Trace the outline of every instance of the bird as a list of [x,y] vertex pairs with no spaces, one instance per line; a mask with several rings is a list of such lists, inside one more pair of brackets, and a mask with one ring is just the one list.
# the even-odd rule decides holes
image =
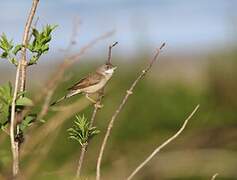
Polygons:
[[104,88],[107,83],[111,78],[114,72],[114,71],[117,67],[112,65],[112,64],[108,62],[98,67],[94,73],[91,73],[78,81],[78,82],[71,87],[67,89],[68,91],[66,95],[54,102],[50,105],[52,106],[66,99],[81,93],[86,95],[86,98],[90,101],[94,103],[96,103],[97,102],[88,95],[92,94],[97,93]]

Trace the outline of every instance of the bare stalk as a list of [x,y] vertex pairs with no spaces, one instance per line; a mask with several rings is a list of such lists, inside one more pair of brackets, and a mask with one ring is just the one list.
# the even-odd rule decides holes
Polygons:
[[150,62],[144,70],[142,70],[141,74],[135,80],[131,86],[127,91],[126,94],[123,99],[117,110],[116,110],[111,119],[107,128],[107,130],[101,146],[99,154],[97,161],[96,174],[96,180],[100,180],[100,173],[101,163],[103,155],[105,148],[106,145],[112,129],[113,127],[114,122],[116,118],[121,111],[124,106],[126,103],[129,97],[133,92],[133,90],[137,84],[147,73],[151,68],[158,57],[162,48],[166,45],[165,44],[164,42],[159,49],[158,48],[156,53]]
[[[94,106],[94,111],[93,111],[89,126],[90,128],[93,127],[95,119],[97,113],[100,108],[100,106],[102,99],[104,95],[104,89],[102,89],[99,93],[99,98],[98,96],[97,101],[95,105]],[[76,178],[79,178],[80,177],[82,164],[84,160],[85,155],[89,142],[82,147],[79,160],[78,165],[77,171]],[[113,43],[113,44],[109,46],[108,56],[107,63],[111,63],[112,55],[112,48],[118,44],[118,42],[117,42]]]
[[81,170],[84,159],[85,154],[86,152],[87,144],[86,144],[82,146],[80,155],[77,168],[76,177],[75,179],[78,179],[81,175]]
[[216,178],[216,177],[220,174],[216,173],[212,176],[211,180],[215,180]]
[[185,128],[188,122],[193,116],[198,109],[199,107],[199,105],[197,105],[190,115],[188,117],[184,122],[182,126],[179,130],[179,131],[174,134],[173,136],[168,139],[154,150],[138,167],[130,174],[126,180],[130,180],[145,166],[158,152],[165,147],[171,142],[179,136]]
[[18,64],[16,74],[16,76],[14,90],[13,98],[11,106],[11,113],[10,130],[10,137],[11,143],[12,159],[12,166],[13,178],[14,178],[18,175],[19,169],[19,149],[18,144],[15,140],[15,108],[17,95],[18,89],[19,80],[20,68],[20,64]]
[[112,48],[118,44],[118,42],[117,42],[113,43],[113,44],[109,46],[108,56],[107,63],[110,64],[111,64],[112,54]]
[[[26,75],[26,68],[27,64],[26,57],[26,47],[28,43],[30,29],[35,13],[39,0],[33,0],[33,3],[28,17],[26,23],[23,38],[23,46],[21,55],[22,55],[21,61],[18,64],[16,73],[15,84],[11,109],[11,122],[10,129],[11,149],[13,158],[12,169],[13,173],[13,177],[16,178],[19,173],[19,142],[15,141],[15,130],[16,118],[15,109],[17,95],[18,91],[18,86],[20,91],[24,91],[25,87]],[[17,125],[17,133],[19,132],[19,128]]]
[[33,0],[32,6],[26,22],[24,30],[22,45],[23,45],[21,52],[21,62],[20,60],[21,66],[21,72],[20,91],[24,91],[25,90],[26,78],[26,71],[27,63],[26,52],[26,48],[28,44],[30,35],[30,28],[31,28],[34,16],[39,2],[39,0]]

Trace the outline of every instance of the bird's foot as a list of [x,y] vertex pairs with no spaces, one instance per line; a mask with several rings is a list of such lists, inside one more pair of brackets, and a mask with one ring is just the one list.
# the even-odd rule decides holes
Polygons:
[[94,105],[96,109],[97,108],[99,109],[103,108],[104,105],[99,103],[95,103]]

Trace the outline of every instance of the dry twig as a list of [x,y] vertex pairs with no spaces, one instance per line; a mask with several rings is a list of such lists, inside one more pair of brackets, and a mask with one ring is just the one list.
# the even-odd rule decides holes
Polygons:
[[[21,53],[21,59],[17,67],[15,83],[14,92],[11,109],[11,120],[10,131],[11,145],[11,149],[13,157],[13,161],[12,165],[13,175],[14,178],[18,175],[19,171],[19,142],[15,141],[15,123],[16,125],[15,119],[17,118],[15,114],[15,109],[16,101],[18,90],[18,85],[21,92],[25,90],[26,76],[26,69],[27,65],[26,54],[26,47],[28,43],[29,37],[30,28],[36,11],[39,0],[33,0],[32,6],[26,22],[25,29],[24,27],[23,41],[22,43],[23,47]],[[19,132],[19,128],[17,125],[17,133]]]
[[33,0],[33,3],[28,17],[26,22],[24,31],[22,44],[23,46],[21,52],[21,62],[20,60],[21,68],[21,73],[20,90],[21,92],[25,90],[26,78],[26,73],[27,61],[26,52],[26,48],[28,44],[30,35],[30,28],[31,28],[34,16],[39,2],[39,0]]
[[159,152],[160,152],[160,150],[167,146],[167,145],[179,136],[185,128],[188,122],[193,116],[198,109],[199,107],[199,105],[197,105],[190,115],[188,117],[184,122],[181,128],[180,128],[178,132],[177,132],[171,137],[155,149],[141,164],[128,176],[127,180],[131,180],[147,163]]
[[107,128],[107,130],[101,146],[99,154],[97,161],[96,174],[96,180],[100,180],[100,171],[101,163],[103,155],[105,148],[106,145],[112,129],[113,127],[114,122],[116,118],[121,111],[124,106],[125,105],[127,101],[129,96],[133,93],[133,90],[137,84],[146,74],[151,68],[158,57],[162,48],[166,45],[165,44],[164,42],[158,50],[157,48],[157,51],[155,55],[152,59],[151,61],[147,66],[141,73],[133,83],[127,92],[118,108],[113,115],[111,119]]
[[10,136],[11,144],[12,158],[13,156],[12,162],[13,160],[12,165],[13,177],[16,177],[18,175],[19,169],[19,149],[18,144],[15,140],[15,111],[16,101],[18,89],[19,80],[20,68],[20,64],[18,64],[16,73],[16,77],[14,91],[13,98],[11,106],[11,112],[10,129]]
[[216,178],[216,177],[220,174],[216,173],[212,176],[211,180],[215,180]]
[[118,44],[118,42],[117,42],[113,43],[113,44],[109,46],[108,56],[107,63],[110,64],[111,64],[112,52],[112,48]]
[[85,153],[86,153],[87,145],[88,144],[86,144],[82,146],[80,155],[78,163],[76,175],[75,179],[78,179],[81,175],[81,170],[84,159]]

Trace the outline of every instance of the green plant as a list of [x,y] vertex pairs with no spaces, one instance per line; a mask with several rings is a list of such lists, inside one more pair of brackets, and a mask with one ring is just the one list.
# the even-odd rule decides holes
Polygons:
[[29,62],[28,61],[28,65],[31,65],[36,64],[42,54],[46,54],[48,52],[49,48],[49,42],[51,41],[52,37],[51,33],[54,31],[57,26],[58,25],[50,25],[48,24],[44,27],[43,27],[41,31],[40,31],[35,28],[34,27],[32,31],[33,41],[28,44],[27,48],[31,51],[32,55]]
[[[32,30],[32,37],[33,35],[32,41],[30,41],[26,48],[31,52],[31,57],[28,63],[28,66],[36,64],[41,56],[42,55],[47,53],[49,49],[49,43],[52,38],[52,33],[58,25],[46,25],[41,31],[34,28]],[[13,98],[12,86],[10,82],[4,85],[0,86],[0,125],[1,129],[8,125],[10,121],[11,111],[11,106]],[[14,45],[13,40],[8,39],[4,32],[0,38],[0,49],[2,50],[1,55],[1,59],[6,59],[12,64],[16,66],[18,65],[17,55],[24,45],[20,44]],[[33,106],[33,103],[31,99],[25,96],[26,91],[18,92],[16,102],[16,113],[22,110],[26,107]],[[36,120],[37,114],[30,114],[23,117],[23,118],[19,125],[20,126],[20,130],[24,130],[32,124],[32,122]]]
[[86,145],[91,138],[96,135],[99,134],[100,131],[95,127],[90,127],[89,124],[88,120],[84,116],[80,117],[82,116],[76,116],[76,120],[75,120],[73,125],[72,127],[68,129],[69,134],[69,138],[75,140],[82,146]]
[[[1,113],[0,120],[0,125],[1,129],[2,129],[9,124],[10,120],[11,112],[12,94],[12,86],[10,82],[8,82],[8,83],[1,86],[0,87],[0,115]],[[21,97],[22,94],[25,94],[25,92],[21,93],[18,93],[17,99],[16,102],[16,111],[20,111],[25,107],[32,106],[33,104],[32,100],[26,97]],[[33,116],[31,115],[27,115],[20,124],[20,126],[24,127],[25,124],[28,124],[29,118]],[[24,129],[22,128],[21,128],[22,130]]]
[[[52,38],[52,33],[54,29],[58,26],[56,25],[49,25],[49,24],[44,27],[43,27],[41,31],[34,28],[32,30],[32,37],[33,35],[32,41],[30,41],[26,48],[27,49],[31,52],[31,57],[28,63],[28,66],[35,64],[36,64],[41,56],[42,55],[47,53],[49,49],[49,42],[50,42]],[[0,115],[1,113],[0,122],[0,127],[6,126],[9,122],[10,114],[10,110],[13,97],[12,86],[10,82],[7,84],[3,84],[5,85],[0,86]],[[4,32],[0,38],[0,49],[2,50],[1,54],[1,58],[3,59],[7,59],[10,63],[16,66],[18,65],[17,54],[22,48],[24,46],[21,44],[14,45],[13,40],[9,40]],[[26,94],[26,90],[22,92],[18,92],[16,102],[16,111],[20,111],[26,107],[34,105],[33,104],[32,100],[24,96]],[[36,116],[34,113],[33,117],[30,115],[24,117],[20,125],[21,129],[24,129],[29,126],[29,122],[32,122],[32,118]]]
[[22,46],[21,44],[14,45],[13,40],[9,40],[6,35],[7,34],[3,33],[0,38],[0,49],[2,50],[0,58],[1,57],[2,59],[6,59],[11,63],[16,66],[17,66],[18,62],[17,61],[17,57],[16,57],[18,52],[21,50]]

